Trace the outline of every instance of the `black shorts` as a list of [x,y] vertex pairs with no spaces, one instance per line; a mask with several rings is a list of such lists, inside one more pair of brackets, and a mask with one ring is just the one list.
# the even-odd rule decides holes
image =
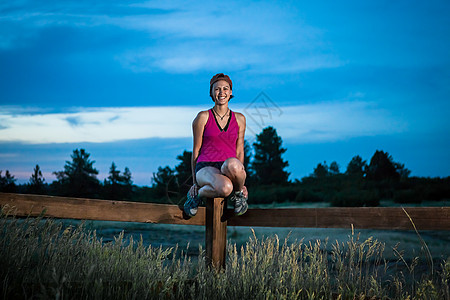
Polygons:
[[195,169],[195,173],[196,173],[201,169],[208,166],[216,168],[220,170],[221,170],[222,164],[223,166],[224,161],[213,162],[203,161],[201,162],[197,162]]

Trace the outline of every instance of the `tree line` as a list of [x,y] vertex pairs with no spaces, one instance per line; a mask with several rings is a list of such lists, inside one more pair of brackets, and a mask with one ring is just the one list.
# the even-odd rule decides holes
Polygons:
[[[396,162],[390,154],[377,149],[368,162],[358,155],[354,156],[346,166],[346,170],[342,173],[337,162],[333,161],[329,165],[325,162],[318,163],[311,174],[300,179],[289,180],[290,173],[286,170],[289,164],[282,156],[288,150],[282,146],[282,139],[272,126],[263,129],[252,145],[246,140],[244,146],[244,163],[247,173],[246,184],[250,193],[250,203],[297,202],[329,202],[334,206],[378,206],[383,199],[391,199],[398,203],[418,203],[424,200],[439,200],[450,199],[450,177],[436,178],[409,177],[411,172],[402,163]],[[182,203],[187,192],[192,184],[191,165],[191,152],[185,150],[175,158],[180,162],[173,168],[167,165],[158,167],[157,171],[153,173],[151,187],[133,185],[131,172],[126,166],[122,173],[112,161],[108,177],[102,182],[97,178],[98,172],[85,149],[74,149],[70,160],[66,162],[62,171],[53,172],[57,179],[51,183],[46,183],[39,166],[35,167],[27,184],[17,185],[14,177],[7,169],[3,176],[0,170],[0,191],[102,199],[168,203]]]
[[113,161],[109,171],[109,175],[102,183],[97,177],[99,171],[92,165],[96,162],[90,159],[90,154],[83,149],[74,149],[70,161],[66,161],[63,170],[53,172],[57,179],[50,184],[46,182],[39,165],[36,165],[27,184],[16,185],[16,180],[7,169],[4,177],[0,170],[0,191],[5,192],[16,192],[34,194],[41,194],[71,197],[108,199],[115,200],[132,200],[133,194],[133,184],[131,171],[126,167],[122,173],[118,168]]

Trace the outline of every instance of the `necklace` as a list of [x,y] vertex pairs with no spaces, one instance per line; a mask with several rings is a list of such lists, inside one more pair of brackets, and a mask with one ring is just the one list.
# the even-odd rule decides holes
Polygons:
[[228,114],[229,110],[229,107],[226,112],[223,116],[221,116],[216,112],[214,108],[211,109],[214,111],[214,112],[221,120],[222,121],[224,117]]

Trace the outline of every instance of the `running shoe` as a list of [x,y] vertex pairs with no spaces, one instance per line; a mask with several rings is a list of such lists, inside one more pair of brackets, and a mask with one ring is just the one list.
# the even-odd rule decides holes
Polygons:
[[244,215],[248,208],[247,199],[242,191],[237,191],[232,195],[231,200],[232,201],[234,202],[234,211],[237,216],[239,216]]
[[196,215],[198,210],[198,206],[200,205],[201,201],[200,197],[197,195],[193,197],[192,198],[189,192],[188,192],[186,201],[184,204],[184,211],[187,216],[192,217]]

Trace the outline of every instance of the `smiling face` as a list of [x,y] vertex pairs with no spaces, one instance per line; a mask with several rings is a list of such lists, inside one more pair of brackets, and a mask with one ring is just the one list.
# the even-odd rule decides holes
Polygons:
[[211,95],[215,103],[219,105],[223,105],[227,103],[228,103],[232,94],[232,91],[228,82],[224,80],[219,80],[213,84]]

